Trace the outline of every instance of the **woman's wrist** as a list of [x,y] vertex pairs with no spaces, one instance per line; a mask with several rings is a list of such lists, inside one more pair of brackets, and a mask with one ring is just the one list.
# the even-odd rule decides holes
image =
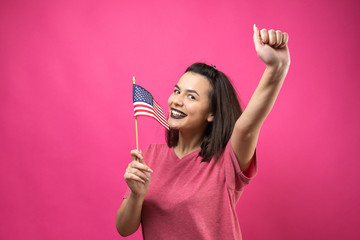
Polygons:
[[143,200],[144,202],[145,195],[137,194],[131,191],[129,196],[129,200],[130,199],[134,201],[142,204]]
[[269,74],[273,76],[272,79],[275,80],[282,80],[286,75],[289,69],[289,64],[278,64],[276,65],[266,66],[266,70],[265,71]]
[[284,72],[287,72],[289,68],[290,64],[278,63],[279,64],[271,65],[266,65],[266,69],[270,72],[274,72],[272,73],[276,74]]

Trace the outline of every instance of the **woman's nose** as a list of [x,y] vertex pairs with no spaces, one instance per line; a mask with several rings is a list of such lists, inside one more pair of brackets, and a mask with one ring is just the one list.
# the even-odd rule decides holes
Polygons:
[[173,101],[174,105],[181,106],[183,105],[183,97],[179,94],[177,95],[175,95]]

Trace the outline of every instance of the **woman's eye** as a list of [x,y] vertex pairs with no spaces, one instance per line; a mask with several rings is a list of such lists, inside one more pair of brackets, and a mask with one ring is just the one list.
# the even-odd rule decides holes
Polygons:
[[180,91],[176,89],[175,88],[174,93],[179,94],[180,94]]
[[189,98],[193,100],[195,100],[195,97],[193,95],[189,95]]

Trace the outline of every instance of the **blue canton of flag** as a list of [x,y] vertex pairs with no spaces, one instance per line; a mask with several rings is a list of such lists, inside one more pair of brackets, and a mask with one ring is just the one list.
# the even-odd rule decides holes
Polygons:
[[169,130],[169,126],[166,118],[160,106],[154,99],[151,94],[147,90],[140,86],[135,84],[133,84],[133,95],[134,115],[135,117],[140,116],[146,116],[151,117],[158,121],[162,126]]

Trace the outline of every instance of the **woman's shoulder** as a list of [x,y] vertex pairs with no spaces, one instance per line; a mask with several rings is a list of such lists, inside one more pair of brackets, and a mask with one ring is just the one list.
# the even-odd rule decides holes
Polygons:
[[144,153],[150,154],[159,153],[164,151],[168,151],[170,148],[166,145],[168,144],[162,143],[155,143],[148,145],[149,146],[145,149]]

